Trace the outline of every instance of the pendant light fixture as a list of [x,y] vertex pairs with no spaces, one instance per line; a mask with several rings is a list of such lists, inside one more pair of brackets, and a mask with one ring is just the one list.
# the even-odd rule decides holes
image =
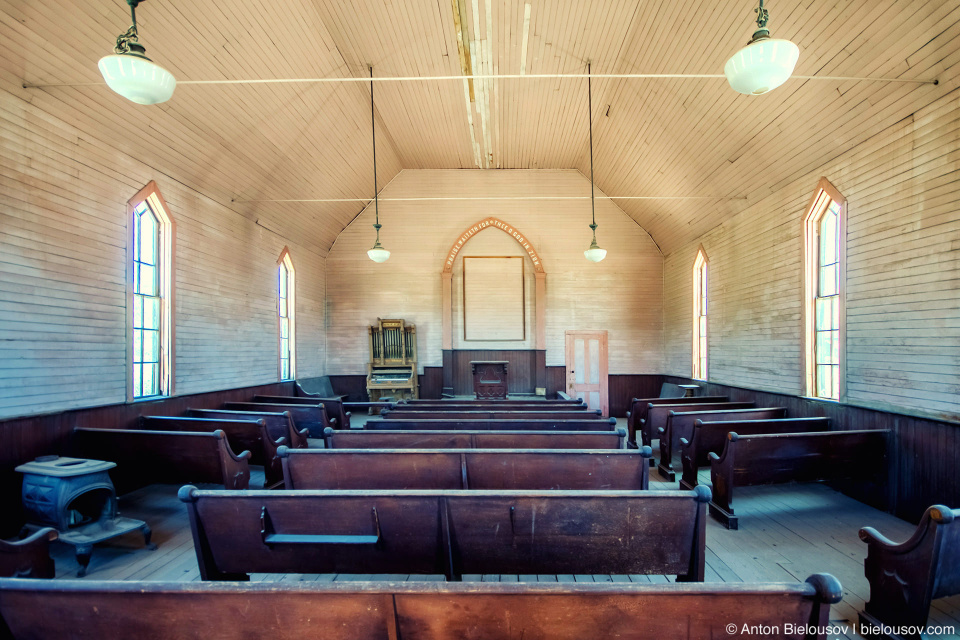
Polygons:
[[730,85],[735,90],[746,95],[760,95],[780,86],[791,76],[799,57],[799,48],[789,40],[772,39],[766,26],[768,19],[768,11],[764,7],[764,0],[759,0],[759,7],[754,11],[758,14],[757,21],[758,28],[748,45],[727,61],[724,71]]
[[112,90],[135,103],[147,105],[165,102],[172,96],[176,85],[176,80],[170,72],[150,60],[145,54],[145,48],[139,43],[135,12],[138,5],[142,0],[127,0],[131,10],[132,26],[117,38],[114,55],[108,55],[99,60],[98,66],[107,84]]
[[376,222],[373,226],[376,230],[376,240],[374,246],[367,251],[368,257],[375,262],[382,263],[389,259],[391,253],[380,245],[379,234],[382,225],[379,223],[378,206],[378,199],[376,165],[375,121],[374,113],[373,78],[372,65],[370,68],[371,114],[372,137],[373,143],[374,185],[374,198]]
[[591,63],[588,62],[588,102],[590,142],[591,200],[592,223],[589,225],[593,233],[592,242],[588,250],[584,251],[584,256],[591,262],[600,262],[605,258],[607,251],[598,246],[596,238],[596,231],[597,225],[595,219],[594,178],[593,159],[592,115],[592,89],[590,73],[591,73]]

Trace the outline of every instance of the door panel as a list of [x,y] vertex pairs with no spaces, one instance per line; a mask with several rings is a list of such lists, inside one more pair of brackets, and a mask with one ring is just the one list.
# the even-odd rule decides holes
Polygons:
[[604,416],[608,416],[608,390],[607,335],[607,331],[593,332],[566,331],[566,365],[567,393],[572,397],[585,399],[591,409],[600,409]]

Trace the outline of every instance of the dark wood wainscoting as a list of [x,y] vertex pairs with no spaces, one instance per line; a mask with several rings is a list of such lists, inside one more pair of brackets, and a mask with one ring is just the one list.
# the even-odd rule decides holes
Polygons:
[[755,401],[758,406],[782,406],[787,408],[789,417],[830,417],[836,430],[871,429],[889,429],[894,432],[889,459],[889,495],[861,494],[858,487],[838,486],[846,493],[868,504],[881,505],[889,498],[895,515],[913,522],[918,522],[925,509],[934,504],[942,504],[956,508],[960,502],[960,424],[904,415],[832,402],[819,401],[802,397],[692,380],[668,375],[664,381],[682,384],[700,384],[703,395],[728,395],[731,401]]
[[544,353],[536,350],[454,350],[450,352],[451,379],[454,395],[468,395],[473,394],[473,379],[470,365],[471,361],[485,360],[490,361],[508,361],[507,379],[508,385],[508,393],[524,393],[533,394],[537,385],[537,375],[538,353]]
[[0,537],[8,537],[15,534],[22,524],[21,505],[21,475],[13,470],[16,466],[42,455],[64,453],[70,433],[74,427],[115,428],[135,428],[141,416],[179,416],[189,409],[212,409],[221,407],[225,402],[250,401],[255,394],[272,395],[291,395],[294,389],[293,382],[280,382],[262,385],[120,404],[70,410],[63,412],[0,420],[0,510],[5,516],[0,522]]
[[615,417],[626,417],[630,402],[634,398],[653,398],[659,396],[664,376],[657,374],[613,374],[608,376],[608,397],[610,416]]

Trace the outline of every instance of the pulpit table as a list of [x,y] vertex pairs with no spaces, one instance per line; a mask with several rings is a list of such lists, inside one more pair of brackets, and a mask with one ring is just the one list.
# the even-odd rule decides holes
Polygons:
[[470,361],[471,369],[472,369],[474,390],[476,399],[507,399],[507,369],[508,361]]

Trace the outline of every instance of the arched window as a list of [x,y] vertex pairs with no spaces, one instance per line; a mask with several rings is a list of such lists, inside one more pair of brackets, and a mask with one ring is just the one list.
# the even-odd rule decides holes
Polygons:
[[167,207],[155,183],[151,182],[127,202],[131,232],[128,247],[128,292],[127,296],[128,318],[127,360],[128,364],[128,400],[168,395],[173,393],[173,262],[174,226]]
[[692,378],[707,380],[707,355],[708,351],[707,336],[708,280],[708,259],[702,247],[700,247],[693,268],[693,336],[692,359]]
[[295,273],[288,249],[284,248],[278,261],[278,334],[279,356],[279,380],[285,380],[295,379]]
[[842,364],[845,316],[844,300],[845,278],[845,219],[846,202],[842,195],[823,177],[804,217],[805,267],[805,338],[806,392],[809,396],[836,400],[840,399],[844,385]]

